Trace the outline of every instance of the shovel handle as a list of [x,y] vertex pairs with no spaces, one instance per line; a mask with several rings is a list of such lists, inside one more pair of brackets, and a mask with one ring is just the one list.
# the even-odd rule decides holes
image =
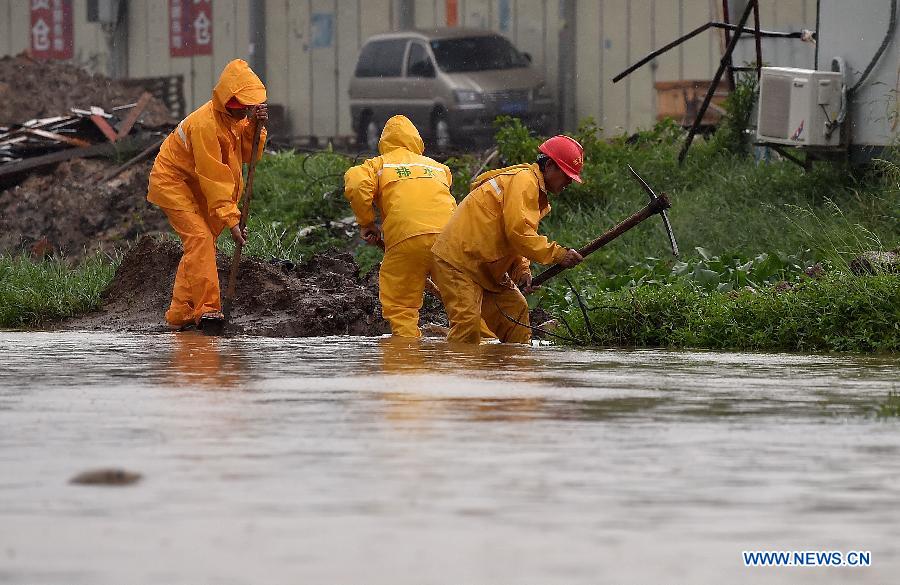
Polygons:
[[[242,233],[246,226],[249,213],[249,209],[253,191],[253,182],[262,129],[262,124],[256,119],[246,185],[244,192],[239,228]],[[223,303],[223,313],[226,320],[230,317],[231,305],[235,292],[238,268],[241,260],[243,244],[239,242],[235,244],[235,249],[229,276],[227,291]]]

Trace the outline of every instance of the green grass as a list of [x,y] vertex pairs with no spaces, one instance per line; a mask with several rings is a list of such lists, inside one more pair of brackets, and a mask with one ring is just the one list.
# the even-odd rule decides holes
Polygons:
[[[307,153],[286,151],[264,156],[257,167],[248,229],[249,239],[243,253],[251,257],[289,259],[300,262],[314,254],[336,249],[348,250],[354,253],[363,274],[379,263],[383,255],[379,249],[364,245],[353,222],[353,213],[343,193],[343,176],[347,169],[361,161],[330,151]],[[229,255],[234,247],[229,234],[223,233],[218,242],[219,248]]]
[[900,274],[859,277],[835,271],[818,279],[804,278],[788,286],[770,286],[760,289],[744,288],[727,292],[708,291],[688,281],[679,279],[612,291],[586,290],[581,293],[584,312],[574,292],[557,289],[550,298],[549,307],[565,324],[562,332],[575,344],[607,345],[633,347],[683,347],[754,350],[890,352],[900,352]]
[[[715,255],[752,257],[762,252],[794,254],[810,249],[818,259],[844,264],[854,255],[868,249],[889,249],[900,245],[900,202],[896,178],[882,168],[875,168],[866,173],[854,172],[839,164],[817,164],[809,174],[791,162],[758,163],[751,158],[727,151],[713,143],[698,139],[682,166],[676,160],[684,132],[666,122],[628,142],[624,136],[610,141],[598,140],[594,125],[586,123],[576,135],[586,147],[585,184],[571,186],[559,196],[551,198],[554,210],[541,224],[542,232],[568,246],[578,248],[647,204],[646,196],[626,168],[630,163],[653,188],[669,193],[673,206],[669,214],[678,245],[691,257],[699,246]],[[659,219],[651,218],[592,256],[587,265],[594,271],[619,272],[643,261],[646,256],[664,257],[671,249]],[[539,139],[531,138],[513,121],[506,124],[499,135],[501,150],[509,163],[530,161]]]
[[101,294],[111,280],[120,261],[119,257],[97,253],[73,268],[60,259],[48,259],[36,261],[26,255],[0,255],[0,327],[15,327],[36,326],[48,321],[89,311],[99,306]]

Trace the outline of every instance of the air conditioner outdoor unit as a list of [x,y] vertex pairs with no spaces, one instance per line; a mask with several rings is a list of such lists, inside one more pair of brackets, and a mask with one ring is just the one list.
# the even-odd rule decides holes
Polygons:
[[779,67],[763,67],[760,83],[757,135],[760,142],[806,147],[836,147],[841,145],[841,129],[838,121],[841,109],[841,95],[842,73]]

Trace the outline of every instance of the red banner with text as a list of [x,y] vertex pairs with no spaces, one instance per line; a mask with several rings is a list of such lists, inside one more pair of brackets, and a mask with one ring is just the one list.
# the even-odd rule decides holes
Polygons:
[[71,59],[74,53],[73,48],[74,42],[72,0],[30,0],[31,41],[30,46],[32,56],[41,59]]
[[169,0],[169,23],[170,57],[181,57],[212,54],[213,25],[212,14],[212,0]]

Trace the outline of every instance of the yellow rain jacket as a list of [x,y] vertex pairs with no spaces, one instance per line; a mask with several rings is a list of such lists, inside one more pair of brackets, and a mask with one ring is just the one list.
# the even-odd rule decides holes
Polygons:
[[386,250],[408,238],[419,235],[440,233],[456,208],[456,203],[449,191],[452,181],[450,168],[423,155],[424,144],[415,126],[404,116],[393,116],[386,124],[379,142],[380,156],[366,160],[363,164],[352,167],[345,175],[345,196],[349,201],[360,226],[371,226],[375,221],[374,203],[381,216]]
[[[225,67],[213,91],[212,99],[185,118],[163,143],[150,175],[148,200],[163,208],[198,213],[218,219],[230,228],[239,223],[240,213],[237,204],[243,188],[242,163],[250,161],[254,124],[250,119],[237,120],[226,114],[225,105],[233,96],[244,105],[257,105],[266,101],[266,90],[260,79],[243,60],[235,59]],[[262,155],[266,132],[263,128],[258,156]]]
[[555,264],[565,256],[567,249],[537,233],[538,222],[550,212],[543,176],[537,164],[524,164],[482,173],[472,183],[472,189],[437,239],[432,251],[438,257],[465,274],[481,287],[491,292],[500,292],[511,287],[529,268],[530,260],[546,265]]
[[345,194],[361,226],[371,226],[375,221],[375,206],[381,215],[385,249],[385,254],[379,273],[379,294],[383,315],[390,323],[393,336],[415,338],[421,335],[418,325],[425,283],[433,263],[432,248],[436,234],[440,233],[456,208],[456,204],[449,190],[452,180],[449,168],[423,155],[424,145],[417,129],[405,116],[397,115],[387,121],[379,142],[380,155],[351,168],[345,175]]

